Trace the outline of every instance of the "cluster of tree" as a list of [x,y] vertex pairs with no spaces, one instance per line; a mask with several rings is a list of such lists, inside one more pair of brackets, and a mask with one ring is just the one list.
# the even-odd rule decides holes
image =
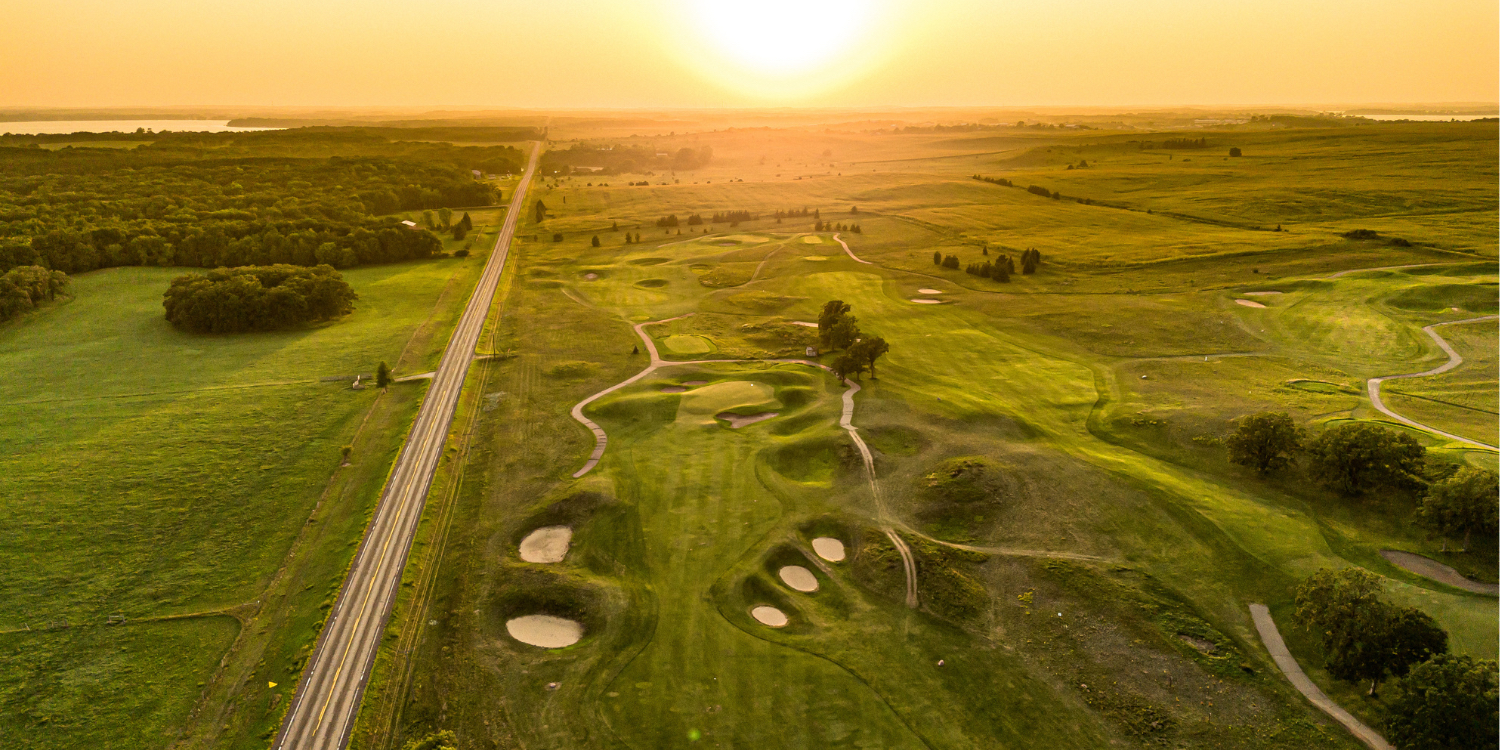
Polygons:
[[975,173],[972,177],[972,179],[992,184],[1009,187],[1014,187],[1014,183],[1010,179],[991,177],[984,177]]
[[855,234],[862,234],[862,227],[857,224],[848,224],[829,222],[823,222],[820,220],[815,223],[815,231],[849,231]]
[[57,294],[65,292],[70,280],[65,273],[37,266],[21,266],[10,269],[0,276],[0,322],[8,320],[32,309],[41,301],[55,299]]
[[[206,267],[275,263],[348,265],[426,257],[441,250],[436,237],[400,229],[395,219],[378,215],[396,211],[488,204],[497,196],[493,188],[453,162],[479,166],[489,157],[510,165],[520,153],[513,149],[456,149],[445,144],[392,143],[373,136],[330,131],[316,137],[297,133],[159,134],[162,139],[133,149],[45,149],[0,148],[0,271],[19,265],[40,265],[70,273],[124,265],[180,265]],[[330,257],[318,258],[317,249],[330,242],[338,250]]]
[[[1030,248],[1023,251],[1021,255],[1021,263],[1023,275],[1029,275],[1034,274],[1037,268],[1042,263],[1042,256],[1039,250],[1034,248]],[[1007,256],[1007,262],[1009,261]]]
[[960,266],[960,260],[954,255],[945,256],[939,251],[935,251],[933,258],[934,264],[944,268],[957,270]]
[[1061,193],[1051,191],[1041,186],[1035,185],[1031,185],[1027,187],[1027,192],[1046,198],[1061,199]]
[[[1163,141],[1159,147],[1167,149],[1200,149],[1208,147],[1208,143],[1206,138],[1191,139],[1189,138],[1172,138]],[[1151,141],[1141,141],[1138,147],[1142,150],[1149,150],[1158,148],[1157,144]]]
[[1015,272],[1014,261],[1007,255],[1001,254],[992,262],[988,260],[981,263],[970,263],[965,268],[965,272],[983,278],[989,278],[1001,283],[1009,283],[1011,274]]
[[1080,169],[1086,169],[1090,167],[1090,166],[1086,160],[1081,160],[1075,165],[1071,163],[1067,165],[1067,170]]
[[575,168],[586,168],[590,171],[605,174],[644,174],[653,171],[687,171],[699,169],[709,164],[713,157],[712,146],[696,148],[683,147],[674,152],[658,152],[654,146],[576,143],[567,149],[557,149],[544,152],[540,159],[539,168],[543,174],[571,175]]
[[174,279],[165,294],[163,303],[167,320],[177,327],[200,333],[221,333],[276,330],[311,322],[331,319],[349,313],[357,296],[333,266],[321,265],[311,268],[288,265],[273,265],[214,269],[205,274],[190,274]]
[[1387,738],[1398,748],[1445,750],[1461,748],[1494,748],[1500,740],[1500,712],[1496,712],[1500,688],[1496,662],[1448,654],[1448,635],[1429,615],[1415,608],[1397,606],[1383,599],[1381,578],[1359,567],[1336,571],[1323,569],[1303,582],[1296,591],[1296,620],[1320,645],[1328,672],[1337,679],[1370,684],[1369,695],[1374,696],[1382,681],[1398,678],[1399,695],[1388,703],[1384,721]]
[[736,211],[718,212],[713,214],[709,221],[713,224],[728,223],[732,226],[736,226],[741,222],[758,220],[758,216],[748,211],[738,210]]
[[802,218],[810,216],[820,220],[820,210],[816,209],[810,210],[802,207],[802,209],[786,210],[779,210],[774,213],[774,218],[780,220],[790,218]]
[[[468,213],[465,211],[460,221],[452,225],[451,229],[454,240],[463,240],[467,234],[473,227],[472,221]],[[451,215],[451,212],[445,208],[440,210],[440,213]],[[445,215],[443,219],[444,226],[448,225],[449,216]]]
[[1226,443],[1232,462],[1250,467],[1262,474],[1289,468],[1302,456],[1307,457],[1307,471],[1313,480],[1341,495],[1353,497],[1377,491],[1421,494],[1417,519],[1446,538],[1462,534],[1466,550],[1472,533],[1500,533],[1500,477],[1491,472],[1465,467],[1429,483],[1423,477],[1426,450],[1412,436],[1366,422],[1342,424],[1327,429],[1311,441],[1286,413],[1266,413],[1243,417]]
[[820,340],[825,347],[835,350],[843,350],[843,354],[835,360],[832,369],[841,378],[858,378],[859,374],[868,371],[875,378],[875,366],[878,359],[890,350],[888,343],[881,337],[864,335],[858,327],[857,320],[851,313],[853,307],[839,300],[831,300],[823,306],[818,322]]

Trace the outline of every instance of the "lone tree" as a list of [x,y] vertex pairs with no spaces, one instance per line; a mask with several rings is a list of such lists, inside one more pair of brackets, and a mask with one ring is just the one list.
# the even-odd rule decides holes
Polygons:
[[1493,535],[1497,532],[1497,516],[1500,512],[1500,498],[1497,494],[1497,474],[1488,471],[1470,468],[1464,468],[1448,478],[1431,485],[1418,510],[1419,517],[1425,525],[1445,536],[1443,548],[1446,552],[1446,537],[1463,534],[1463,551],[1467,552],[1472,533],[1476,531]]
[[830,340],[830,336],[833,328],[843,317],[851,311],[851,306],[840,300],[831,300],[824,305],[820,313],[818,323],[819,335],[821,343],[827,346]]
[[1348,568],[1338,571],[1323,569],[1311,576],[1298,587],[1296,594],[1296,621],[1320,643],[1329,673],[1342,681],[1370,681],[1369,695],[1375,695],[1380,682],[1390,675],[1403,677],[1411,668],[1434,655],[1447,652],[1447,635],[1430,616],[1414,608],[1394,606],[1380,599],[1382,585],[1379,577],[1361,568]]
[[1390,430],[1375,424],[1361,422],[1339,425],[1326,430],[1308,444],[1309,470],[1315,479],[1341,495],[1352,497],[1361,495],[1373,489],[1416,489],[1421,483],[1417,476],[1424,460],[1425,450],[1412,436]]
[[591,246],[595,248],[601,247],[601,242],[598,236],[596,235],[591,238]]
[[1240,419],[1235,432],[1226,441],[1231,462],[1251,467],[1261,474],[1280,469],[1290,464],[1302,444],[1303,432],[1286,413],[1263,412]]
[[878,358],[889,351],[889,345],[882,337],[872,336],[861,340],[849,349],[849,354],[863,362],[867,366],[872,379],[876,378],[875,365]]
[[376,385],[380,388],[385,388],[390,384],[391,380],[389,366],[383,361],[378,364],[376,375]]
[[1500,744],[1500,714],[1496,711],[1500,693],[1497,689],[1497,666],[1495,661],[1477,661],[1468,656],[1441,654],[1413,668],[1400,685],[1401,694],[1389,703],[1385,724],[1386,736],[1396,747],[1429,750],[1458,750],[1462,748],[1493,748]]
[[452,210],[446,207],[438,208],[438,219],[442,227],[447,228],[451,227]]
[[538,199],[534,208],[534,223],[540,223],[546,219],[546,206],[542,200]]
[[935,265],[941,266],[943,263],[943,257],[941,251],[935,251],[933,255],[933,261]]

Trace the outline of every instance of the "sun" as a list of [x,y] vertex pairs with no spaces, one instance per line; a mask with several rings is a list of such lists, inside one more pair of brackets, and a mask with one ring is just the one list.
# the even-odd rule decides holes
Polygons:
[[821,91],[868,70],[872,61],[882,56],[876,29],[883,17],[884,0],[683,0],[688,21],[684,48],[689,66],[728,87],[765,98],[794,98]]

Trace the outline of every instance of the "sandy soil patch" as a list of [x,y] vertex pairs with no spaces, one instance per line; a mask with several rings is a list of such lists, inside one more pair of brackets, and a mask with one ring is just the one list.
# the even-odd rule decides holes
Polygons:
[[1253,291],[1241,293],[1245,296],[1265,296],[1280,295],[1284,292],[1276,291]]
[[526,536],[521,543],[519,549],[520,557],[525,561],[535,563],[557,563],[563,560],[568,550],[573,532],[569,526],[550,526],[536,529]]
[[791,321],[791,324],[794,325],[812,328],[818,328],[818,323],[813,322],[799,321]]
[[761,605],[752,609],[751,614],[757,621],[770,627],[777,628],[784,627],[789,621],[785,613],[777,608],[765,605]]
[[683,393],[689,390],[685,387],[679,386],[667,386],[661,388],[659,392],[673,394],[678,393]]
[[584,280],[591,281],[596,280],[599,278],[598,274],[592,273],[588,273],[583,276]]
[[911,299],[910,301],[917,304],[940,304],[943,302],[941,300],[931,299]]
[[826,256],[805,256],[803,259],[807,261],[816,262],[821,262],[828,261],[830,258]]
[[731,429],[736,429],[773,418],[779,415],[777,412],[765,412],[752,415],[741,415],[730,413],[723,413],[716,415],[716,418],[724,420],[728,422]]
[[928,288],[923,288],[918,290],[919,293],[924,294],[942,294],[942,291]]
[[779,576],[786,585],[798,591],[808,593],[817,591],[819,587],[816,577],[806,568],[799,566],[784,566],[779,571]]
[[1240,305],[1253,308],[1266,308],[1264,304],[1250,300],[1244,299],[1236,299],[1235,302]]
[[583,630],[581,624],[571,620],[545,615],[528,615],[509,620],[506,624],[507,631],[514,639],[527,644],[544,648],[561,648],[575,644],[581,639]]
[[829,537],[820,537],[812,540],[813,549],[822,559],[832,562],[840,562],[844,560],[846,555],[845,546],[841,540]]

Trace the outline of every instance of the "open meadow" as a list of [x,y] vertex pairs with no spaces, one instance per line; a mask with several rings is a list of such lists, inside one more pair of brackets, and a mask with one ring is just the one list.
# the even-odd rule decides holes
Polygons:
[[[1497,657],[1496,600],[1405,572],[1380,554],[1389,549],[1429,555],[1482,582],[1495,582],[1496,544],[1485,538],[1461,554],[1415,522],[1411,496],[1341,499],[1295,470],[1263,477],[1227,461],[1223,440],[1245,414],[1283,410],[1311,433],[1351,421],[1378,421],[1416,436],[1434,467],[1496,468],[1496,451],[1400,426],[1370,406],[1367,378],[1427,371],[1448,360],[1422,326],[1486,318],[1440,329],[1466,361],[1443,375],[1386,382],[1387,405],[1417,422],[1496,446],[1496,123],[1489,122],[1192,130],[1204,148],[1163,148],[1178,132],[1039,129],[953,134],[752,128],[685,135],[594,138],[667,152],[712,146],[708,165],[669,174],[545,174],[532,195],[546,206],[525,220],[487,337],[498,357],[475,364],[452,520],[410,653],[389,651],[381,671],[395,693],[361,715],[355,747],[392,747],[446,728],[466,747],[1268,747],[1359,747],[1357,740],[1306,702],[1276,669],[1252,624],[1248,604],[1267,603],[1298,660],[1323,689],[1356,715],[1377,726],[1387,704],[1329,676],[1314,643],[1292,623],[1294,586],[1318,569],[1359,565],[1383,576],[1389,597],[1432,615],[1461,655]],[[882,336],[891,349],[851,396],[822,366],[835,364],[815,326],[827,301],[847,302],[865,336]],[[962,268],[1035,247],[1041,266],[1002,283]],[[566,540],[539,558],[537,532]],[[594,425],[609,436],[596,466]]]

